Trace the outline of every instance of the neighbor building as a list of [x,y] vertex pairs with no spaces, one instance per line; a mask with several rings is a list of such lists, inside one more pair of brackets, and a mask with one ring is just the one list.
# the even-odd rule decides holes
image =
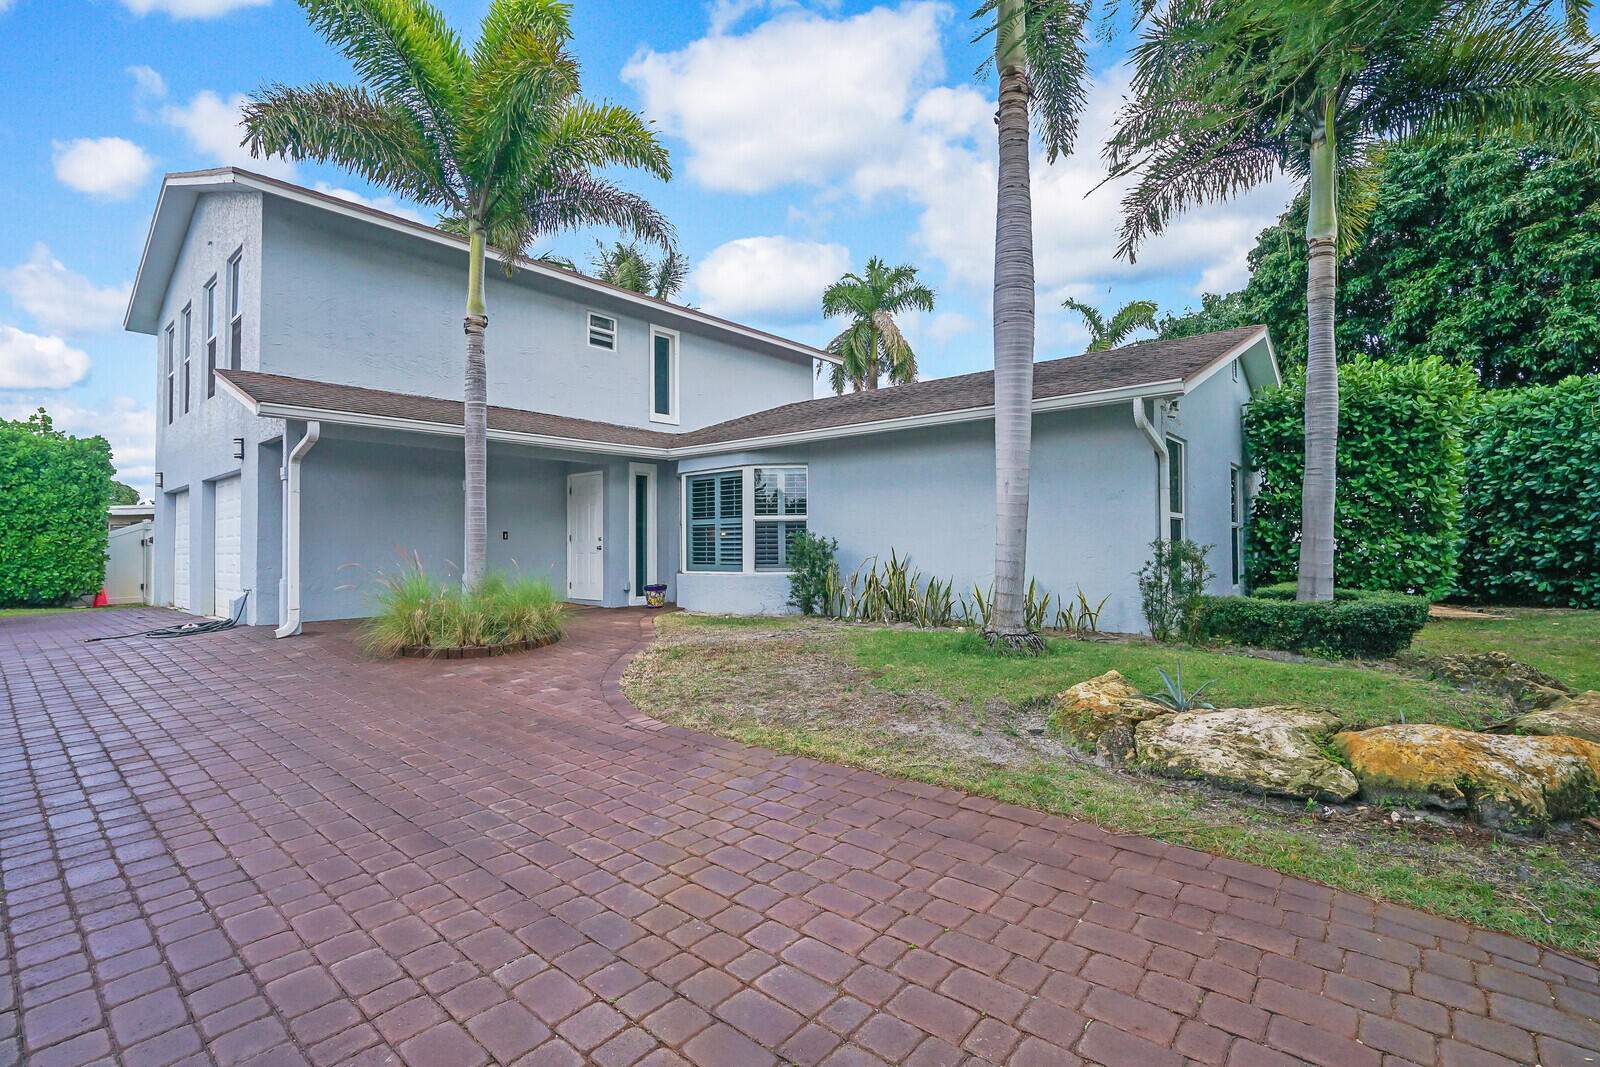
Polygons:
[[[814,366],[829,353],[698,311],[636,294],[541,262],[522,262],[488,279],[489,565],[547,578],[573,602],[612,607],[644,602],[644,585],[660,583],[682,608],[712,612],[787,611],[786,539],[800,528],[838,539],[844,570],[894,550],[961,589],[990,585],[993,553],[993,384],[988,372],[813,400]],[[302,622],[369,614],[381,576],[414,561],[444,579],[459,565],[462,542],[462,387],[465,242],[430,226],[234,168],[168,176],[163,185],[126,318],[128,329],[154,336],[157,431],[154,599],[200,614],[223,614],[248,590],[243,619],[294,633]],[[1238,589],[1245,510],[1241,410],[1252,391],[1279,381],[1267,330],[1251,327],[1036,364],[1028,570],[1047,591],[1107,600],[1101,628],[1136,629],[1140,623],[1134,575],[1158,535],[1211,543],[1219,590]]]

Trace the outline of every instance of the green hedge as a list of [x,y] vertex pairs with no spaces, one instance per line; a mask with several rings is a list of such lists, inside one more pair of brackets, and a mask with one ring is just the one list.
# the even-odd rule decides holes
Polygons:
[[110,448],[104,437],[73,438],[53,429],[43,409],[25,421],[0,421],[0,606],[51,604],[98,591],[103,586],[108,535],[107,510],[113,471]]
[[1206,597],[1202,603],[1198,630],[1203,638],[1230,641],[1247,646],[1342,656],[1387,657],[1409,646],[1414,635],[1427,623],[1429,606],[1427,597],[1391,593],[1339,590],[1332,602],[1300,602],[1279,597],[1281,586],[1267,594],[1247,597]]
[[[1389,365],[1357,359],[1341,365],[1335,577],[1341,587],[1401,591],[1442,597],[1455,583],[1461,507],[1462,434],[1477,387],[1471,368],[1450,366],[1437,359]],[[1252,503],[1247,579],[1252,588],[1292,579],[1297,573],[1304,447],[1304,380],[1300,375],[1280,387],[1260,393],[1246,408],[1245,429],[1251,462],[1261,473],[1260,487]]]
[[1466,443],[1465,509],[1461,528],[1463,543],[1457,588],[1463,595],[1488,601],[1600,608],[1600,376],[1574,377],[1553,385],[1530,387],[1488,395],[1471,418]]

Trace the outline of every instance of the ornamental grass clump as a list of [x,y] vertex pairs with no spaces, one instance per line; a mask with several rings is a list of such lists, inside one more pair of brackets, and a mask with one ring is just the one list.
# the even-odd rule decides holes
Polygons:
[[361,644],[371,656],[394,657],[413,647],[436,650],[544,643],[560,638],[565,607],[546,580],[487,573],[471,591],[463,591],[456,583],[433,580],[416,563],[409,563],[398,572],[381,576],[377,612],[361,626]]

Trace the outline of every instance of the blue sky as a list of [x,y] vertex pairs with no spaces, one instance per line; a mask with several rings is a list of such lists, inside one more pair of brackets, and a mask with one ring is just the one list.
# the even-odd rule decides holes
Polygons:
[[[873,5],[722,0],[709,4],[579,3],[572,18],[587,94],[639,108],[664,131],[676,174],[670,184],[622,176],[667,212],[695,269],[684,298],[711,311],[819,345],[839,329],[816,311],[822,285],[874,255],[917,265],[938,293],[937,311],[904,322],[926,378],[986,368],[992,364],[988,322],[993,220],[993,85],[973,79],[981,48],[970,43],[969,8],[929,0]],[[251,160],[237,147],[236,108],[241,96],[273,81],[350,80],[346,62],[312,33],[292,0],[0,0],[0,417],[16,417],[42,404],[71,433],[103,433],[111,440],[120,475],[149,494],[153,462],[154,340],[121,332],[122,312],[163,173],[234,163],[410,211],[337,169]],[[1189,215],[1130,265],[1114,258],[1118,192],[1110,186],[1084,198],[1100,177],[1098,147],[1123,91],[1122,44],[1095,42],[1093,88],[1078,154],[1049,168],[1035,156],[1035,197],[1040,360],[1079,352],[1086,334],[1058,302],[1067,294],[1107,306],[1146,296],[1174,309],[1242,283],[1247,249],[1290,196],[1282,183]],[[602,233],[553,236],[546,246],[585,263]],[[444,2],[447,17],[470,39],[487,4]]]

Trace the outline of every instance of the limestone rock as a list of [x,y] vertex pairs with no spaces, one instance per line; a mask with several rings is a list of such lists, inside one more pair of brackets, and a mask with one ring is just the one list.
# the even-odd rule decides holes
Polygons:
[[1507,731],[1521,734],[1541,736],[1565,736],[1578,738],[1600,746],[1600,691],[1591,690],[1558,702],[1548,707],[1528,712],[1511,721]]
[[1092,745],[1101,756],[1119,762],[1126,760],[1133,754],[1133,727],[1140,722],[1171,713],[1171,709],[1161,703],[1140,697],[1139,692],[1115,669],[1102,675],[1071,686],[1057,696],[1051,724],[1055,730]]
[[1540,833],[1549,821],[1583,814],[1600,798],[1600,746],[1572,737],[1502,736],[1420,724],[1381,727],[1360,732],[1339,733],[1332,740],[1333,747],[1347,758],[1367,800],[1391,799],[1455,810],[1470,810],[1486,827]]
[[1180,777],[1199,777],[1221,787],[1271,795],[1341,802],[1354,797],[1359,785],[1350,771],[1325,753],[1320,743],[1339,727],[1339,721],[1329,713],[1288,706],[1178,713],[1140,723],[1134,730],[1138,761],[1155,772]]
[[1483,690],[1500,695],[1511,701],[1519,711],[1548,707],[1573,694],[1573,690],[1558,679],[1498,651],[1452,655],[1412,654],[1409,660],[1439,678],[1459,687]]

